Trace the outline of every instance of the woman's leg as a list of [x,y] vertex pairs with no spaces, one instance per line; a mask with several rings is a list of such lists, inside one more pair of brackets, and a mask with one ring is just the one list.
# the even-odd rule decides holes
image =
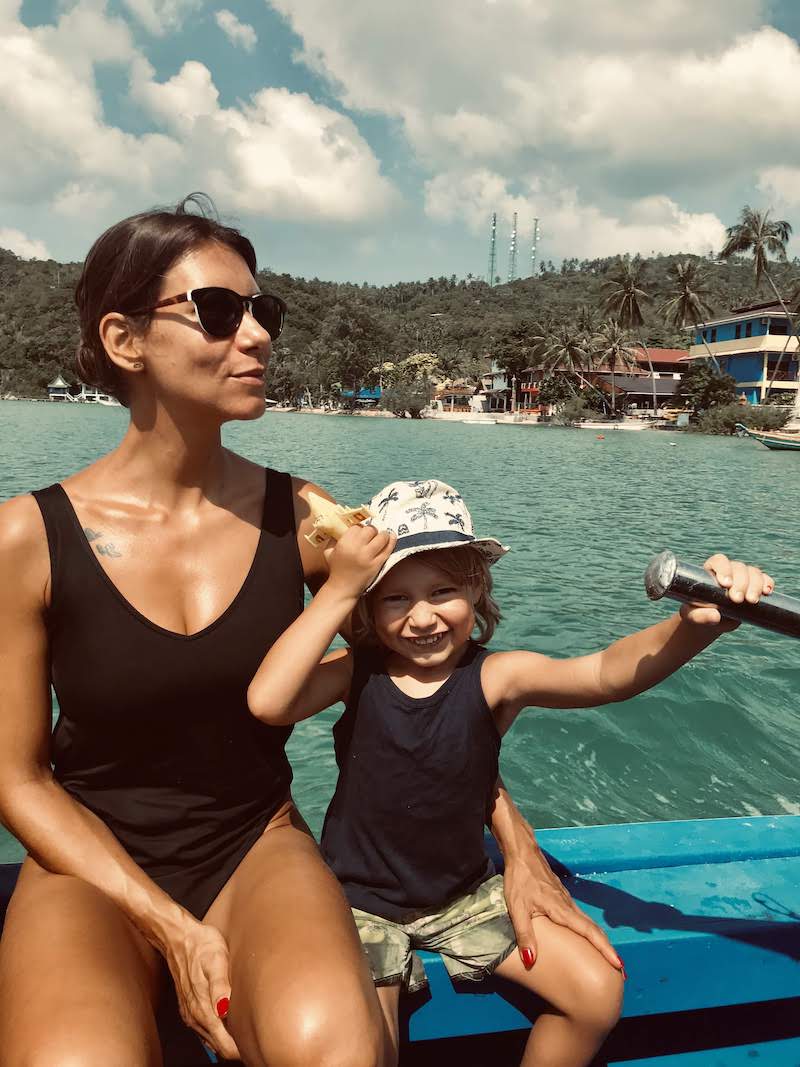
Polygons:
[[247,1067],[372,1067],[383,1062],[383,1016],[349,908],[335,877],[324,863],[314,841],[293,805],[286,805],[250,851],[206,914],[206,921],[220,929],[228,940],[231,958],[231,999],[227,1022]]
[[160,972],[160,958],[120,911],[102,892],[76,878],[54,875],[27,858],[8,910],[0,948],[0,1054],[4,1067],[111,1067],[160,1067],[162,1060],[155,1018]]
[[530,971],[525,969],[516,950],[496,968],[495,974],[530,989],[549,1003],[535,1024],[525,1049],[522,1065],[529,1067],[584,1067],[591,1059],[619,1018],[622,1005],[623,981],[621,974],[609,965],[587,940],[541,915],[533,920],[538,949],[536,962]]

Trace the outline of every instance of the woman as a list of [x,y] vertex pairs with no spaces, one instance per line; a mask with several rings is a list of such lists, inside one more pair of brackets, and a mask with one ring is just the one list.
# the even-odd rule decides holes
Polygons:
[[[242,234],[180,208],[134,216],[105,232],[90,250],[76,294],[81,326],[80,374],[130,407],[130,427],[118,448],[57,486],[0,506],[0,573],[5,605],[0,626],[0,817],[28,852],[9,910],[0,950],[0,1041],[5,1065],[72,1063],[121,1067],[162,1063],[154,1016],[164,958],[174,981],[182,1016],[217,1053],[249,1064],[377,1064],[383,1059],[381,1014],[346,901],[290,799],[291,772],[283,749],[289,731],[258,725],[247,712],[246,688],[267,648],[302,610],[303,582],[315,591],[326,575],[324,558],[303,536],[312,526],[306,495],[319,487],[259,467],[221,447],[220,427],[229,420],[258,418],[264,411],[264,373],[286,309],[279,298],[257,293],[255,253]],[[571,906],[500,788],[495,825],[509,859],[509,896],[527,959],[532,960],[530,914],[542,911],[584,933],[607,955],[614,956],[603,935]],[[58,694],[61,718],[50,742],[50,678]]]

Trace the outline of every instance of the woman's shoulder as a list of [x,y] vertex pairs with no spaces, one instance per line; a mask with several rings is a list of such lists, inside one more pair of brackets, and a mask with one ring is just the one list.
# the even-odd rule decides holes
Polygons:
[[31,494],[25,494],[10,499],[0,504],[0,581],[8,596],[13,589],[22,594],[42,592],[46,589],[50,571],[49,551],[43,517],[37,502]]
[[32,493],[27,493],[8,499],[0,504],[0,550],[9,551],[35,547],[39,542],[46,543],[46,534],[41,511]]

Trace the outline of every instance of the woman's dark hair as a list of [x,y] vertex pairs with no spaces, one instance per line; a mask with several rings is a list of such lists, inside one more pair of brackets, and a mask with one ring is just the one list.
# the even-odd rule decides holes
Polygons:
[[99,334],[99,323],[110,312],[128,313],[137,330],[144,331],[150,325],[151,313],[131,315],[134,310],[151,306],[157,302],[163,277],[172,266],[190,252],[209,242],[224,245],[240,255],[254,276],[257,268],[255,252],[250,241],[237,230],[221,223],[211,200],[203,193],[191,193],[173,209],[156,209],[126,218],[105,231],[94,243],[86,259],[75,291],[81,334],[76,356],[77,372],[82,381],[114,396],[127,406],[128,398],[125,377],[107,356]]

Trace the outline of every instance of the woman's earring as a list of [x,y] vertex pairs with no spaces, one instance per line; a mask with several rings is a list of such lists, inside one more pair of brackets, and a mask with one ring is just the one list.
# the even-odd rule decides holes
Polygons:
[[142,369],[144,365],[143,366],[143,362],[139,361],[136,361],[132,363],[132,369],[137,370]]

